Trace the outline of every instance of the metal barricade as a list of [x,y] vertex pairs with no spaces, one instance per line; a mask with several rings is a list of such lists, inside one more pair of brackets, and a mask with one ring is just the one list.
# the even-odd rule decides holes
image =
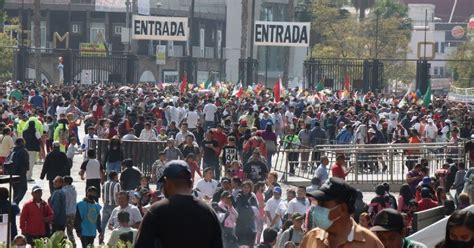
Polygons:
[[[130,158],[134,161],[134,165],[140,169],[144,175],[151,175],[151,169],[152,165],[159,157],[159,153],[166,148],[166,142],[156,141],[148,141],[139,140],[135,141],[121,141],[123,153],[124,158]],[[109,145],[109,140],[105,139],[90,139],[89,142],[89,149],[95,150],[99,161],[104,162],[106,153]]]
[[[310,179],[315,176],[315,171],[319,163],[320,156],[327,156],[329,160],[328,171],[331,176],[331,167],[336,161],[336,157],[340,154],[344,154],[347,168],[352,168],[351,172],[347,175],[346,180],[350,182],[365,184],[375,184],[384,182],[400,184],[404,182],[406,173],[417,163],[422,159],[427,159],[428,163],[428,167],[431,175],[445,163],[447,158],[451,158],[456,162],[466,162],[466,155],[463,141],[456,144],[452,143],[392,144],[365,144],[333,145],[323,145],[317,146],[313,149],[279,149],[272,166],[273,170],[282,173],[282,178],[286,183],[291,177],[291,180],[306,179]],[[295,167],[294,171],[290,173],[291,167]]]

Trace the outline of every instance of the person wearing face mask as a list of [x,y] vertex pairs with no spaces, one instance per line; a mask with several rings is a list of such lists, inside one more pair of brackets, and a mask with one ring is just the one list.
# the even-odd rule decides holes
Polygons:
[[405,238],[407,233],[407,229],[404,224],[403,217],[401,213],[394,209],[387,208],[379,212],[375,217],[374,222],[374,226],[370,230],[376,234],[383,244],[385,248],[426,248],[427,246],[418,242],[410,240],[409,238]]
[[100,214],[101,206],[96,202],[98,191],[97,187],[91,186],[87,188],[87,196],[81,202],[77,203],[74,225],[76,230],[76,232],[81,241],[82,247],[87,247],[94,244],[94,240],[96,236],[96,229],[99,233],[99,240],[103,240],[104,234],[103,229],[101,225],[101,218]]
[[447,222],[446,229],[446,233],[445,240],[437,244],[434,248],[470,248],[474,247],[474,213],[468,211],[464,211],[460,210],[453,213],[449,218]]
[[323,248],[330,247],[363,247],[380,248],[384,247],[380,240],[370,231],[357,224],[351,216],[354,212],[355,208],[356,193],[356,189],[348,184],[342,179],[333,177],[326,181],[319,190],[306,194],[310,197],[314,198],[317,202],[315,211],[312,211],[312,218],[317,227],[308,232],[299,247]]

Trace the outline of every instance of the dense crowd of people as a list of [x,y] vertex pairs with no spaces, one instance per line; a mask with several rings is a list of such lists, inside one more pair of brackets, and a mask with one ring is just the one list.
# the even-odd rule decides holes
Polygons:
[[[361,192],[345,182],[346,176],[352,172],[345,154],[338,154],[334,162],[317,150],[307,151],[323,144],[358,144],[459,142],[471,139],[473,133],[474,113],[468,104],[457,104],[438,97],[428,106],[419,105],[419,95],[407,93],[403,98],[371,92],[361,97],[354,93],[347,97],[297,89],[287,90],[280,99],[275,99],[269,90],[260,87],[235,95],[229,85],[221,84],[213,91],[194,91],[180,92],[174,87],[146,84],[119,87],[111,85],[81,86],[61,86],[27,85],[19,83],[7,85],[0,95],[0,162],[3,174],[19,175],[19,182],[13,185],[13,206],[9,202],[7,189],[0,188],[0,212],[13,207],[13,215],[20,214],[20,224],[13,217],[11,235],[15,244],[29,243],[58,231],[65,231],[69,240],[76,246],[85,247],[97,241],[114,247],[120,242],[134,244],[138,247],[209,247],[362,247],[426,247],[405,237],[411,234],[412,221],[415,212],[443,205],[449,217],[445,239],[438,247],[474,247],[474,214],[463,209],[474,203],[474,168],[469,160],[465,163],[457,158],[458,150],[453,151],[441,168],[431,172],[426,158],[410,154],[412,163],[407,163],[406,183],[401,186],[399,196],[395,198],[388,182],[375,187],[376,197],[365,203]],[[132,159],[125,157],[122,141],[162,141],[167,146],[159,152],[159,159],[150,165],[151,174],[143,174]],[[273,170],[273,158],[279,147],[296,150],[286,153],[289,164],[289,174],[295,174],[297,170],[310,172],[313,176],[310,186],[294,188],[279,184],[279,174]],[[25,198],[29,183],[36,176],[49,182],[50,199],[42,199],[43,189],[36,185],[31,190],[31,197]],[[89,144],[90,139],[108,139],[109,143],[104,157],[99,158]],[[75,189],[71,173],[75,157],[82,160],[78,179],[85,181],[85,189]],[[372,174],[388,168],[368,166],[361,168]],[[178,234],[189,228],[191,237],[185,240]],[[466,142],[466,151],[474,158],[471,142]],[[84,190],[86,198],[77,200],[77,190]],[[40,175],[33,175],[33,167],[42,165]],[[105,231],[111,233],[109,240],[104,240]],[[75,236],[79,237],[81,244],[76,244]]]

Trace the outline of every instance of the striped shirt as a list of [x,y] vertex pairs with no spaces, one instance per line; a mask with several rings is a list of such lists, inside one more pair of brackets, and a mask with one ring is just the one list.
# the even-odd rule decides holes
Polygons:
[[117,193],[121,191],[121,187],[119,182],[109,180],[104,184],[103,188],[104,206],[117,206],[116,197],[115,197]]

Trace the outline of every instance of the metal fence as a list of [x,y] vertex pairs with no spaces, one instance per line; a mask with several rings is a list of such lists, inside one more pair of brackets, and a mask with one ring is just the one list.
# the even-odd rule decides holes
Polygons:
[[[346,168],[352,168],[350,172],[345,179],[350,182],[364,184],[371,184],[385,182],[399,184],[405,182],[405,176],[409,169],[422,159],[427,159],[431,175],[443,166],[447,158],[451,158],[456,162],[466,162],[466,155],[463,141],[457,144],[449,143],[398,144],[332,145],[326,145],[318,146],[314,149],[279,149],[271,169],[283,173],[283,181],[303,179],[311,179],[314,175],[319,162],[319,156],[324,155],[328,157],[329,161],[328,171],[331,175],[331,167],[336,161],[336,157],[340,154],[344,154],[346,158]],[[290,174],[290,170],[293,165],[295,168],[294,172]]]
[[[134,162],[134,166],[138,167],[142,171],[144,175],[151,175],[151,169],[152,165],[159,157],[159,152],[164,150],[166,146],[166,142],[150,141],[145,141],[141,140],[139,141],[122,141],[121,147],[122,146],[124,158],[131,158]],[[105,161],[105,157],[109,144],[109,140],[105,139],[91,139],[89,142],[89,149],[95,150],[97,154],[97,159],[102,162]]]

